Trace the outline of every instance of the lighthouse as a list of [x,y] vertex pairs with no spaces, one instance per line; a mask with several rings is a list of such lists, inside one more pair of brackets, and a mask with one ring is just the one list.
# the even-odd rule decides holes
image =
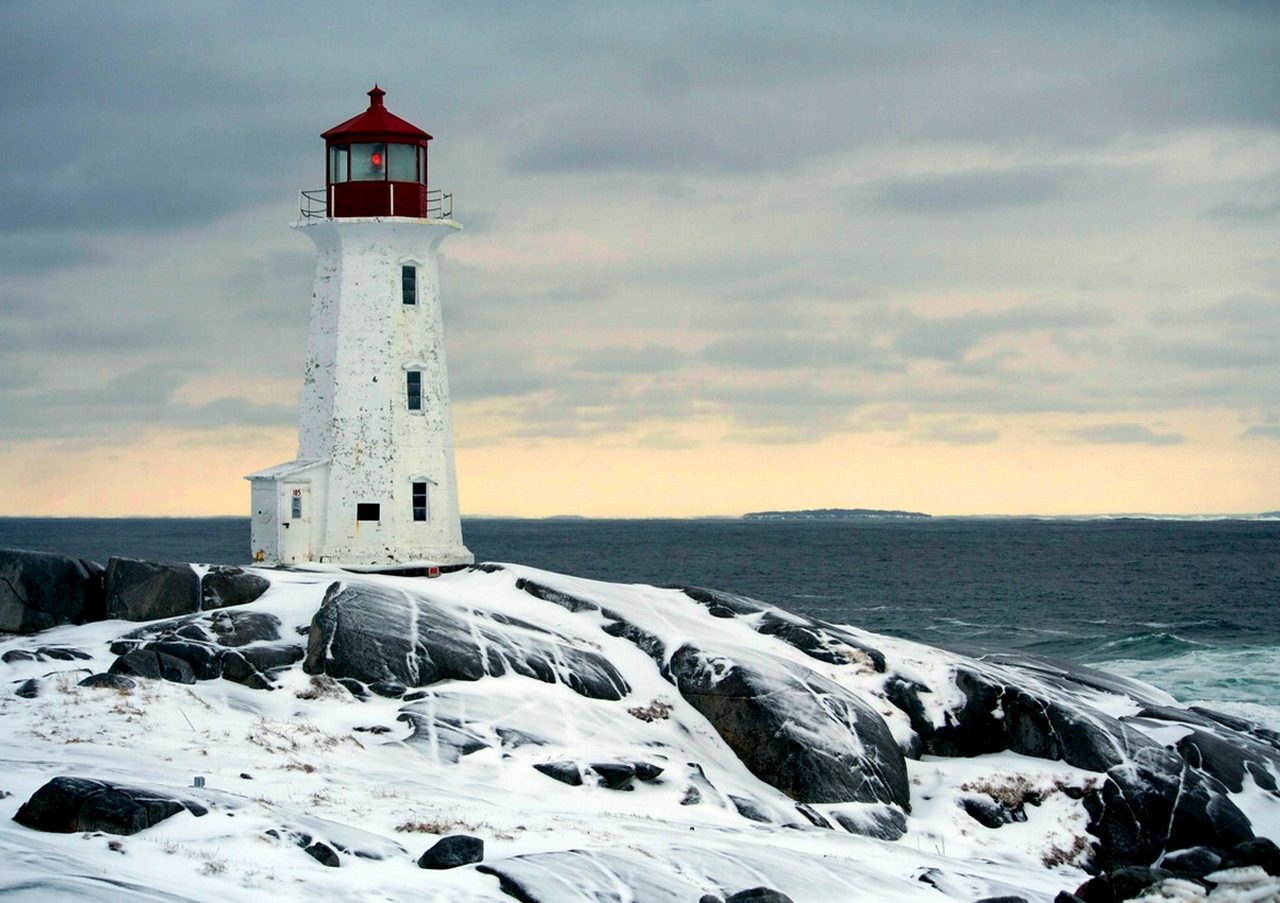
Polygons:
[[385,92],[375,85],[366,111],[322,133],[326,145],[326,189],[300,192],[299,220],[289,225],[313,241],[317,257],[301,403],[297,459],[249,475],[252,512],[251,541],[255,561],[273,564],[320,562],[365,566],[446,565],[471,563],[474,559],[462,542],[437,262],[438,245],[462,227],[452,219],[452,198],[428,182],[428,133],[391,113],[384,105]]

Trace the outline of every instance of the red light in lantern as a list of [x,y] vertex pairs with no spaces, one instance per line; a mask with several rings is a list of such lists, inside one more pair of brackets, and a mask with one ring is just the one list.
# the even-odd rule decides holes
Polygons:
[[382,165],[382,154],[379,152],[374,152],[371,157],[371,161],[374,168],[380,168]]

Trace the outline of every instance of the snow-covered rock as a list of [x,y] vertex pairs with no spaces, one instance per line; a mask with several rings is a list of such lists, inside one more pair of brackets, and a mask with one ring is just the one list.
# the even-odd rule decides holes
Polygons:
[[[482,565],[432,579],[346,573],[333,568],[252,572],[267,588],[251,602],[142,623],[108,621],[62,626],[0,641],[0,715],[6,726],[0,763],[0,893],[38,898],[248,900],[271,896],[469,901],[728,900],[759,888],[799,903],[822,901],[1054,900],[1097,873],[1134,865],[1152,880],[1135,893],[1189,894],[1177,881],[1269,865],[1266,838],[1280,834],[1280,739],[1272,729],[1178,703],[1154,688],[1094,671],[1033,659],[973,658],[807,618],[718,590],[608,584],[511,565]],[[125,838],[44,834],[11,818],[52,779],[69,776],[192,805]],[[471,837],[456,868],[418,868],[439,837]],[[143,656],[157,665],[152,677],[132,665]],[[168,681],[165,658],[185,663]],[[1267,892],[1252,871],[1248,893]]]

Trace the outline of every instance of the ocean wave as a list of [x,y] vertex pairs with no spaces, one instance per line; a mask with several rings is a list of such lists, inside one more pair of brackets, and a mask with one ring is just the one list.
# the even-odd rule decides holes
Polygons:
[[1186,644],[1182,651],[1163,656],[1104,655],[1085,660],[1086,664],[1114,673],[1146,682],[1166,691],[1183,703],[1198,704],[1261,722],[1274,729],[1280,729],[1280,646],[1249,646],[1215,647]]
[[[1050,638],[1043,638],[1021,646],[1022,650],[1089,664],[1117,660],[1162,661],[1212,647],[1167,631],[1126,634],[1122,636],[1106,635],[1073,636],[1065,634]],[[1040,631],[1042,638],[1046,631]]]

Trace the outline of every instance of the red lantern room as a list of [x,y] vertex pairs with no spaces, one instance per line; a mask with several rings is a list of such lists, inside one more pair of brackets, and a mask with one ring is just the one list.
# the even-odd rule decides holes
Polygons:
[[441,215],[438,200],[429,213],[427,177],[427,151],[431,135],[389,112],[383,105],[384,91],[376,85],[368,94],[372,102],[365,112],[323,133],[327,148],[327,216],[332,217],[377,217],[392,216],[422,218]]

